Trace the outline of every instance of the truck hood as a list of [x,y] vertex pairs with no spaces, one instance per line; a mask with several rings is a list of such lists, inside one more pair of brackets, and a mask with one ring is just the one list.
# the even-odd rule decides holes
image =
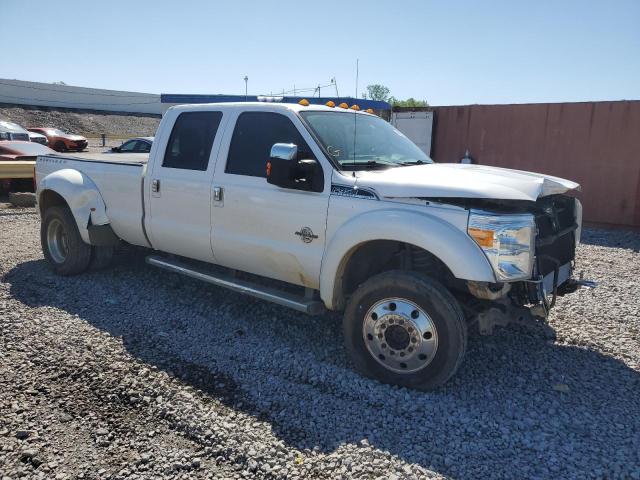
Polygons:
[[356,179],[355,186],[362,188],[368,187],[375,190],[379,196],[390,198],[407,198],[411,197],[434,198],[474,198],[535,201],[540,197],[561,193],[580,188],[579,184],[568,180],[552,176],[529,172],[495,167],[465,164],[449,164],[435,163],[431,164],[399,167],[382,170],[359,171],[355,173]]

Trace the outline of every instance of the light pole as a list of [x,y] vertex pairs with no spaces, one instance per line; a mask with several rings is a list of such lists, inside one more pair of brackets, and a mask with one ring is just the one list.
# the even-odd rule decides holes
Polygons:
[[246,102],[248,97],[247,93],[248,89],[248,77],[246,74],[244,78],[245,86],[245,102]]
[[331,84],[335,85],[336,97],[339,97],[337,81],[336,80],[334,76],[332,79],[331,77]]

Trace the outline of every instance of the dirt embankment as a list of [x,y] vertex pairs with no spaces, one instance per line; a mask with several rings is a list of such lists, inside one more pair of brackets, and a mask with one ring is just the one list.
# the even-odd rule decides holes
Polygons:
[[35,107],[15,106],[0,104],[0,120],[8,120],[19,124],[26,128],[33,127],[55,127],[71,133],[83,135],[87,137],[98,137],[103,134],[113,138],[126,138],[136,136],[153,136],[160,121],[160,117],[140,114],[121,114],[105,112],[71,110],[65,109],[50,109],[46,107]]

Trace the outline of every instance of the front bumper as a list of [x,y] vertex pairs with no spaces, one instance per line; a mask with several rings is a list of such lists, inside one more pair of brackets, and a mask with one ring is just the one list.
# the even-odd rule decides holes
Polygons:
[[595,281],[583,279],[581,273],[578,279],[573,277],[574,270],[572,261],[558,266],[553,271],[544,276],[540,276],[537,280],[528,280],[530,301],[538,306],[540,316],[546,316],[550,309],[554,307],[558,296],[562,296],[572,293],[581,288],[594,288],[598,285]]

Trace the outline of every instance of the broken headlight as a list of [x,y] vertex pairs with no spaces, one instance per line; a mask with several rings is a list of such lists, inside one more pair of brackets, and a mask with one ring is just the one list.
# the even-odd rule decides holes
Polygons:
[[485,212],[473,211],[469,215],[468,232],[484,252],[492,266],[498,281],[513,281],[531,278],[534,256],[536,227],[533,215],[527,214],[493,214]]

